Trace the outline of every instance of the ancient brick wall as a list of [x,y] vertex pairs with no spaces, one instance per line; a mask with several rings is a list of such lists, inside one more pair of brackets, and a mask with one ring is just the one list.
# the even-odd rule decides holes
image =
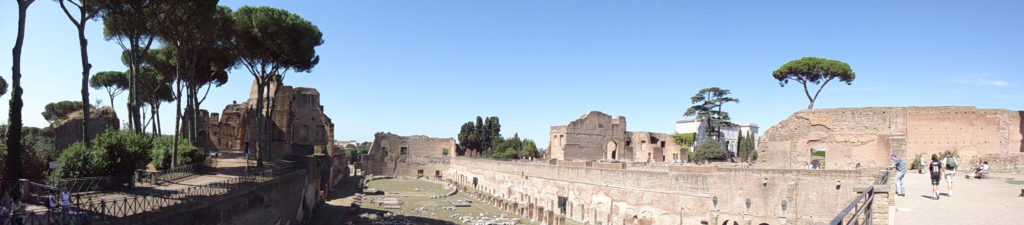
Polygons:
[[877,167],[890,165],[888,154],[895,153],[905,158],[913,158],[920,154],[933,154],[945,151],[957,151],[962,158],[970,160],[982,155],[1021,152],[1022,112],[998,109],[980,109],[973,107],[878,107],[874,108],[848,108],[803,110],[795,113],[789,118],[770,128],[760,140],[759,159],[761,165],[776,168],[802,168],[812,159],[810,149],[826,149],[825,168],[852,168],[859,162],[862,166]]
[[619,160],[653,162],[672,161],[677,158],[685,160],[685,153],[672,141],[671,134],[648,132],[627,132],[626,127],[627,123],[625,117],[614,117],[598,111],[592,111],[565,125],[551,127],[549,149],[546,154],[546,158],[562,160]]
[[68,118],[52,125],[55,134],[54,145],[55,149],[62,150],[66,148],[75,142],[84,140],[91,140],[108,129],[118,129],[120,125],[116,112],[111,107],[104,107],[90,110],[89,129],[86,139],[82,138],[83,115],[81,110],[71,113]]
[[625,148],[626,136],[626,122],[624,117],[614,118],[607,114],[596,111],[592,111],[566,125],[552,127],[552,143],[549,149],[553,158],[563,160],[592,160],[632,158],[632,155],[626,154]]
[[[735,168],[693,169],[698,173],[597,168],[597,163],[590,167],[552,165],[544,163],[523,163],[458,157],[454,159],[447,178],[454,182],[511,202],[529,211],[540,208],[582,223],[619,224],[699,224],[703,221],[713,224],[721,224],[726,221],[737,221],[741,224],[761,224],[811,224],[829,221],[856,196],[856,190],[870,184],[878,173],[872,171],[834,170],[746,169]],[[564,214],[558,203],[560,197],[566,198]],[[781,207],[783,200],[788,205],[784,211]],[[672,171],[687,171],[687,169],[676,169]],[[751,203],[748,209],[747,198]]]
[[415,177],[419,176],[432,177],[443,174],[448,168],[451,159],[455,154],[455,140],[451,138],[432,138],[420,135],[412,136],[401,136],[390,133],[377,133],[370,149],[361,159],[361,166],[364,173],[388,176],[400,176]]
[[[261,137],[265,144],[263,148],[271,148],[269,156],[264,158],[273,160],[285,157],[293,157],[318,153],[326,155],[333,145],[333,133],[334,125],[329,117],[324,114],[324,109],[320,102],[319,92],[312,88],[296,87],[287,86],[275,81],[271,86],[273,105],[264,104],[268,117],[264,124],[264,132],[258,132],[255,92],[251,93],[250,100],[239,104],[233,104],[226,106],[221,114],[210,114],[209,122],[205,122],[204,132],[209,134],[207,147],[223,151],[243,151],[247,143],[251,154],[255,154],[257,139]],[[256,91],[255,82],[252,91]]]

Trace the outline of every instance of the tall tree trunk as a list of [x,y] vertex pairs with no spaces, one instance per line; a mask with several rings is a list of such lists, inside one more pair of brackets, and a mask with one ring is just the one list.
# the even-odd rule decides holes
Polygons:
[[267,84],[264,81],[261,76],[255,77],[257,84],[257,92],[256,115],[257,131],[255,135],[256,137],[256,151],[257,167],[263,167],[263,154],[262,150],[263,146],[262,142],[264,129],[263,112],[264,91],[263,86]]
[[176,92],[176,96],[175,94],[177,104],[175,121],[174,134],[172,153],[171,168],[175,167],[177,163],[177,153],[179,149],[180,140],[180,123],[182,118],[181,105],[181,79],[176,79],[175,83]]
[[82,81],[81,88],[83,117],[82,134],[82,138],[88,148],[92,145],[88,140],[89,122],[90,114],[89,93],[88,84],[91,67],[88,57],[88,42],[85,36],[85,31],[86,25],[91,16],[87,14],[85,8],[81,5],[74,4],[79,8],[79,19],[75,19],[67,8],[64,0],[58,0],[60,7],[68,18],[76,28],[78,32],[78,37],[80,45],[80,49],[82,69]]
[[[21,142],[22,130],[21,112],[23,105],[22,96],[23,92],[20,81],[21,77],[21,56],[24,40],[27,9],[34,0],[17,0],[19,12],[18,17],[18,24],[16,42],[12,50],[12,93],[10,102],[9,117],[9,126],[7,130],[7,138],[6,142],[8,151],[5,159],[7,170],[5,174],[7,180],[17,181],[22,178],[22,157],[23,147]],[[20,185],[13,185],[11,192],[11,196],[14,202],[20,202],[21,196]]]
[[[158,135],[157,117],[158,117],[157,109],[157,105],[155,103],[151,103],[150,106],[151,122],[153,126],[152,127],[152,132],[151,136],[153,137],[157,137]],[[155,100],[158,101],[160,100]]]
[[160,102],[156,103],[156,108],[154,109],[156,122],[156,126],[155,126],[157,136],[162,135],[162,127],[159,109],[161,104]]

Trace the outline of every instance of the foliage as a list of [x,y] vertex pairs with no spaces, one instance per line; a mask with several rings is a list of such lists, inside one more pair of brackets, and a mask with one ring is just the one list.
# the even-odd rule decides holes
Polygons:
[[233,15],[235,23],[234,30],[234,36],[237,45],[235,50],[239,55],[247,68],[251,66],[250,70],[261,68],[273,74],[284,74],[285,70],[291,69],[300,72],[309,72],[319,61],[319,57],[316,53],[315,48],[323,43],[322,34],[317,26],[297,15],[284,10],[270,7],[260,7],[242,6]]
[[84,142],[79,141],[74,143],[61,152],[60,156],[57,161],[61,166],[51,174],[51,177],[59,177],[68,178],[93,176],[99,173],[100,158],[95,156],[94,152],[89,150],[86,146]]
[[513,138],[507,139],[500,137],[494,140],[493,146],[484,152],[484,155],[492,158],[509,159],[518,159],[526,157],[537,157],[540,155],[535,142],[529,139],[521,139],[518,134],[514,134]]
[[[807,109],[812,109],[814,104],[822,89],[831,81],[835,79],[850,85],[856,76],[849,64],[841,61],[823,58],[813,57],[804,57],[799,59],[791,61],[783,65],[772,73],[773,77],[779,81],[780,86],[785,86],[791,80],[799,83],[803,86],[805,94],[810,102]],[[813,97],[808,88],[808,84],[819,86]]]
[[[232,16],[234,21],[233,32],[233,46],[231,50],[235,53],[239,61],[253,76],[257,87],[256,106],[256,111],[262,112],[264,108],[265,90],[272,81],[280,81],[289,69],[299,72],[309,72],[319,61],[319,57],[316,53],[315,47],[323,44],[322,34],[317,26],[299,16],[282,9],[267,7],[258,7],[242,6]],[[262,166],[262,155],[264,143],[262,136],[258,136],[256,142],[257,166]],[[256,123],[258,133],[263,133],[265,118],[258,116]],[[273,105],[273,98],[266,102]]]
[[6,80],[2,77],[0,77],[0,97],[1,97],[7,93],[8,89],[8,84]]
[[673,139],[675,143],[688,151],[694,145],[696,133],[680,133],[675,135],[674,134]]
[[92,76],[90,86],[95,89],[103,88],[107,92],[110,99],[110,105],[114,107],[114,98],[119,95],[124,91],[128,89],[128,78],[126,73],[117,71],[102,71],[98,72]]
[[826,151],[813,151],[812,154],[813,157],[822,157],[822,158],[826,157]]
[[752,161],[757,159],[757,154],[758,154],[757,150],[755,146],[755,135],[749,131],[745,134],[740,134],[738,146],[737,154],[740,159],[744,161]]
[[915,169],[924,168],[920,165],[921,163],[921,156],[924,154],[920,154],[916,157],[915,157],[913,162],[910,166],[909,169]]
[[[58,154],[54,147],[53,139],[46,135],[47,130],[33,127],[23,127],[21,143],[25,150],[21,156],[24,167],[23,169],[25,178],[34,179],[44,178],[45,174],[48,169],[48,162],[55,160]],[[0,134],[0,141],[6,142],[7,138],[7,132],[8,126],[4,125],[0,125],[0,131],[4,132]],[[7,145],[0,145],[0,155],[7,155]]]
[[190,143],[186,145],[181,145],[178,153],[179,157],[179,162],[178,160],[179,165],[187,165],[200,164],[204,163],[207,155],[203,150],[196,146]]
[[471,121],[463,124],[458,135],[459,143],[459,149],[460,155],[466,154],[466,151],[473,151],[479,154],[486,150],[491,148],[492,144],[496,143],[495,141],[502,138],[500,134],[501,125],[498,117],[488,117],[485,119],[479,116],[477,116],[475,123]]
[[94,139],[91,149],[85,148],[84,144],[78,149],[66,150],[60,154],[58,161],[62,166],[54,175],[61,177],[106,176],[127,176],[132,174],[135,170],[144,168],[150,161],[150,151],[153,147],[152,138],[142,134],[138,134],[130,131],[121,131],[113,129],[109,129]]
[[716,141],[708,141],[699,145],[696,150],[688,155],[691,162],[701,162],[713,160],[724,160],[728,158],[729,152],[722,147],[721,144]]
[[93,2],[103,14],[104,36],[106,40],[115,40],[122,50],[127,52],[124,58],[128,68],[128,120],[129,128],[138,133],[142,132],[140,109],[142,105],[139,97],[141,92],[152,91],[140,88],[137,77],[142,65],[144,56],[146,55],[157,35],[156,29],[165,16],[164,11],[168,8],[167,1],[145,0],[122,1],[110,0],[95,0]]
[[[151,163],[153,167],[159,170],[170,169],[172,159],[171,154],[173,146],[173,137],[167,136],[160,136],[152,139],[152,148],[150,151]],[[195,164],[204,162],[206,157],[205,152],[201,150],[187,140],[180,140],[180,149],[178,153],[178,166]]]
[[705,125],[706,137],[715,137],[717,141],[721,139],[721,128],[727,126],[732,126],[728,112],[722,111],[722,105],[729,102],[738,103],[740,100],[728,96],[732,91],[715,87],[711,87],[702,89],[691,98],[691,102],[695,104],[686,110],[683,116],[696,116],[696,119],[704,121]]
[[355,163],[360,161],[363,155],[365,155],[369,150],[372,145],[372,142],[364,142],[358,146],[353,145],[349,144],[342,150],[345,152],[350,164],[351,163]]
[[53,123],[61,121],[67,118],[72,112],[80,111],[83,106],[81,101],[61,101],[60,102],[50,103],[46,105],[43,112],[41,113],[45,120],[46,120],[52,124]]

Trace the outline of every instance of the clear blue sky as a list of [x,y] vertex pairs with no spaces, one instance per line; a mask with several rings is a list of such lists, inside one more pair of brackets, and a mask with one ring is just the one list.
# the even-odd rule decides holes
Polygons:
[[[323,1],[224,1],[220,3],[237,9],[240,5],[267,5],[292,11],[320,26],[326,43],[317,49],[322,61],[310,74],[289,74],[286,84],[319,88],[326,112],[336,124],[336,139],[368,141],[374,132],[387,131],[403,135],[456,136],[461,124],[479,115],[500,117],[506,137],[516,132],[546,147],[549,126],[565,124],[593,109],[627,117],[628,130],[670,132],[698,89],[714,86],[731,89],[741,103],[725,106],[736,122],[753,122],[765,130],[808,104],[799,86],[780,87],[769,73],[786,62],[807,55],[848,61],[858,75],[852,86],[832,83],[822,92],[816,108],[879,106],[967,105],[988,108],[1024,109],[1024,12],[1023,1],[739,1],[347,1]],[[76,32],[53,1],[39,0],[30,8],[23,65],[26,106],[23,115],[28,126],[46,126],[40,113],[46,103],[79,98],[80,68]],[[90,56],[96,71],[125,69],[118,58],[120,50],[115,43],[103,40],[100,20],[89,23]],[[213,90],[204,107],[218,112],[233,100],[245,101],[252,78],[242,67],[232,71],[229,84]],[[16,32],[17,10],[13,1],[0,3],[0,75],[10,80],[11,52]],[[165,131],[169,133],[174,114],[170,106],[163,109]],[[9,94],[0,99],[0,118],[6,122]],[[119,115],[124,122],[125,93],[116,100]],[[94,90],[92,98],[107,99],[105,92]]]

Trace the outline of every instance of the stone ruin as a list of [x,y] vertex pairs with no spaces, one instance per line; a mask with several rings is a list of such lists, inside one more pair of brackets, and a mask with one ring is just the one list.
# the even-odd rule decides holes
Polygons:
[[[323,107],[320,103],[320,93],[313,88],[286,86],[279,81],[270,84],[271,96],[274,105],[265,104],[263,114],[270,117],[265,124],[265,131],[262,135],[265,142],[271,150],[270,159],[276,159],[280,157],[315,154],[316,153],[332,155],[344,153],[332,151],[334,143],[333,139],[334,125],[329,117],[324,114]],[[248,145],[250,151],[255,151],[256,147],[257,134],[256,87],[254,82],[249,101],[227,105],[221,113],[209,113],[201,110],[200,121],[200,136],[205,146],[221,151],[232,152],[243,152]]]
[[983,109],[961,106],[945,106],[941,107],[880,107],[858,108],[813,109],[796,112],[792,116],[767,130],[760,140],[758,162],[763,166],[773,168],[802,168],[812,160],[811,149],[825,151],[824,164],[827,169],[854,169],[858,163],[866,167],[884,167],[891,164],[888,154],[894,153],[910,161],[922,154],[929,155],[955,150],[966,165],[972,165],[980,160],[990,160],[1001,163],[993,166],[1008,166],[1024,164],[1024,146],[1022,140],[1024,112],[1001,109]]
[[626,119],[622,116],[613,118],[609,115],[598,111],[592,111],[566,125],[552,126],[550,134],[551,138],[545,158],[570,161],[575,160],[600,160],[654,162],[681,162],[686,160],[686,151],[675,143],[671,134],[650,132],[631,132],[626,130]]
[[433,138],[421,135],[407,136],[400,136],[395,134],[379,132],[374,135],[374,140],[369,151],[362,158],[359,166],[364,173],[388,176],[427,177],[440,178],[448,168],[450,161],[456,154],[456,143],[454,138]]
[[[54,132],[54,147],[58,150],[63,150],[75,142],[83,140],[82,136],[83,112],[79,110],[68,115],[68,118],[51,125]],[[101,107],[103,108],[91,109],[89,122],[89,129],[86,140],[91,140],[109,128],[119,129],[120,122],[114,109],[110,107]]]

